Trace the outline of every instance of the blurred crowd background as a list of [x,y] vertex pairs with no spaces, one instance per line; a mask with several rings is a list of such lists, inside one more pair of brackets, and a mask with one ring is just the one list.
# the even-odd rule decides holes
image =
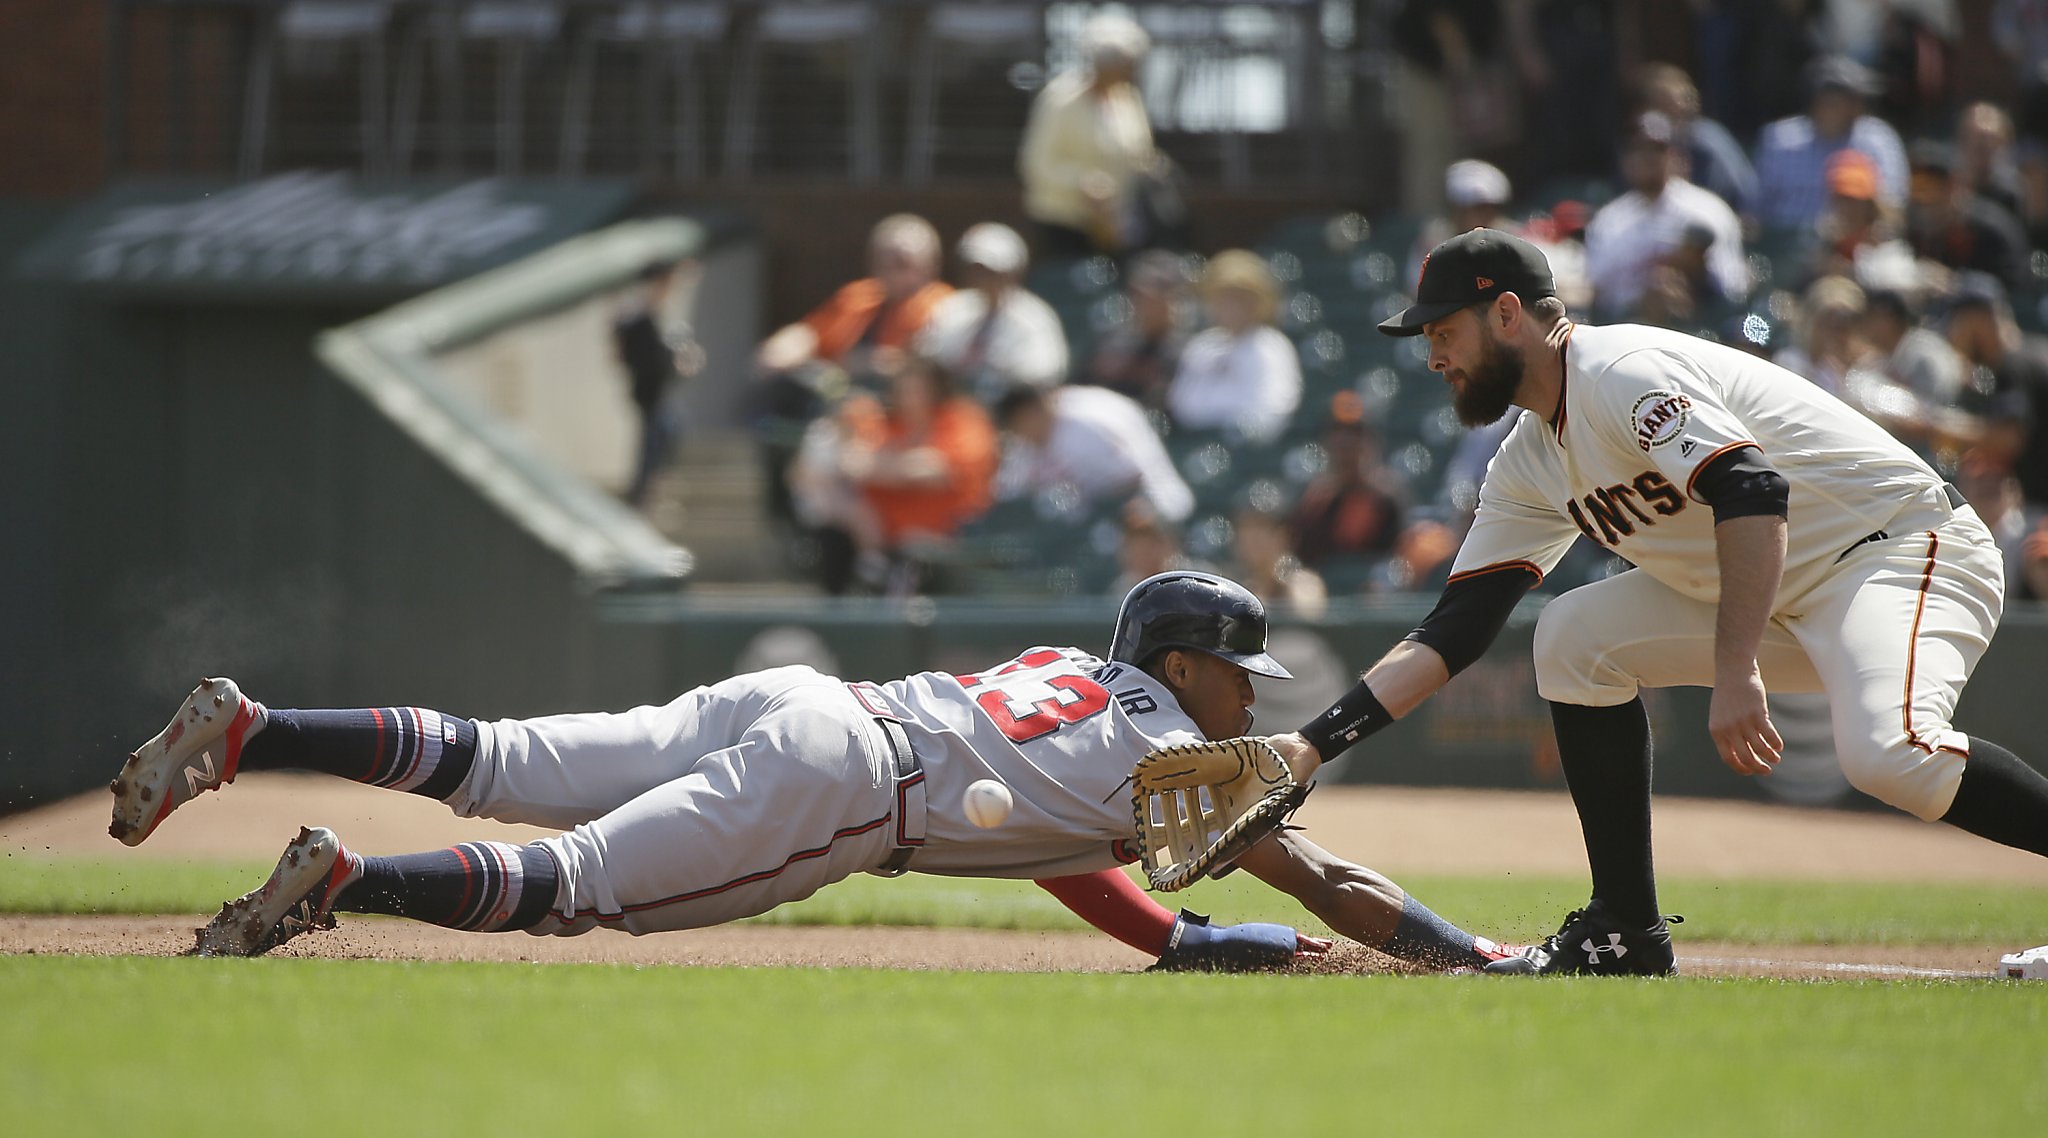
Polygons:
[[[664,205],[725,209],[758,226],[768,244],[767,326],[747,359],[705,352],[688,319],[699,267],[655,262],[615,301],[614,354],[642,425],[622,495],[665,530],[704,546],[699,487],[743,478],[751,519],[710,539],[770,549],[739,584],[834,594],[1105,595],[1170,566],[1213,567],[1311,615],[1332,597],[1429,591],[1440,585],[1506,424],[1464,431],[1414,342],[1381,338],[1372,325],[1402,304],[1429,247],[1475,225],[1511,229],[1545,248],[1575,317],[1677,327],[1764,355],[1855,405],[1932,460],[1963,489],[2005,544],[2016,598],[2048,593],[2048,0],[1380,0],[1174,5],[351,0],[23,2],[12,14],[9,192],[74,194],[114,177],[342,168],[369,178],[632,178]],[[691,421],[679,392],[732,384],[731,422]],[[57,95],[68,52],[88,54],[108,79],[91,95]],[[1589,546],[1544,585],[1556,590],[1623,567]]]

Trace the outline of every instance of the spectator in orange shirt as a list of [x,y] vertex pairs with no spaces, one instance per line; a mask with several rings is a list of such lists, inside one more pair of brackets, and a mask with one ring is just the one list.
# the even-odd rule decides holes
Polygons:
[[952,375],[928,358],[910,357],[894,372],[885,402],[863,395],[850,398],[835,418],[818,422],[792,477],[814,508],[821,532],[820,582],[834,595],[858,589],[906,596],[925,587],[931,555],[946,545],[962,525],[988,507],[998,454],[997,433],[986,412],[973,400],[957,393]]
[[808,425],[858,382],[878,388],[894,370],[941,300],[953,292],[939,277],[943,251],[938,233],[924,218],[908,213],[886,217],[871,230],[868,252],[869,276],[847,284],[801,320],[781,328],[765,340],[756,353],[756,373],[763,381],[755,420],[766,466],[771,516],[788,521],[795,516],[784,476]]

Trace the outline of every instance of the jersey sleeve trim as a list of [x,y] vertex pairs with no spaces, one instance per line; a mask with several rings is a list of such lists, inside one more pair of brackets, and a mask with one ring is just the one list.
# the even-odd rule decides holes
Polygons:
[[1702,457],[1694,467],[1686,482],[1685,493],[1687,498],[1704,505],[1712,505],[1694,493],[1694,485],[1701,472],[1717,458],[1734,450],[1746,447],[1753,447],[1761,451],[1761,447],[1754,440],[1742,440],[1725,444]]
[[1519,560],[1496,563],[1474,569],[1452,574],[1446,580],[1446,585],[1489,574],[1506,571],[1524,571],[1532,574],[1540,585],[1546,574],[1534,562]]

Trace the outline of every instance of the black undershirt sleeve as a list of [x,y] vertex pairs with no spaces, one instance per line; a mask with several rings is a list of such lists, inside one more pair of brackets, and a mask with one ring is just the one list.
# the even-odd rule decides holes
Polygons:
[[1787,517],[1789,506],[1789,483],[1769,462],[1756,446],[1744,446],[1715,457],[1695,473],[1692,482],[1693,491],[1711,506],[1717,524],[1736,517],[1753,516]]
[[1518,601],[1541,580],[1535,572],[1523,566],[1505,566],[1456,578],[1443,591],[1438,602],[1420,626],[1403,638],[1433,648],[1445,661],[1452,675],[1456,675],[1484,654],[1499,633]]

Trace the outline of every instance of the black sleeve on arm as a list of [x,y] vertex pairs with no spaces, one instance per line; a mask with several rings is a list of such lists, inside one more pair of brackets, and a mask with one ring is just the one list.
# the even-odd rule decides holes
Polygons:
[[1769,515],[1783,518],[1789,514],[1789,483],[1769,462],[1756,446],[1744,446],[1716,456],[1694,473],[1692,484],[1694,492],[1711,506],[1717,524],[1736,517]]
[[1485,653],[1522,597],[1541,580],[1539,574],[1525,563],[1490,568],[1455,578],[1447,585],[1435,607],[1419,627],[1404,637],[1437,651],[1454,677]]

